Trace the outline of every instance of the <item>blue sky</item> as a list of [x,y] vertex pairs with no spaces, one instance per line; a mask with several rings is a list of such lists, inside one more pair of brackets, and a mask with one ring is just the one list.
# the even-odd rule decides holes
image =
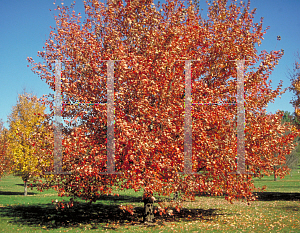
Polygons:
[[[11,0],[9,1],[1,1],[0,6],[0,50],[1,54],[0,59],[0,78],[1,82],[0,87],[1,98],[0,103],[0,119],[6,122],[8,116],[11,112],[12,106],[16,104],[18,95],[25,87],[27,92],[32,92],[39,97],[45,94],[52,93],[47,84],[31,71],[26,58],[31,57],[36,61],[41,61],[37,56],[37,52],[43,50],[44,43],[49,36],[50,30],[50,26],[55,26],[54,15],[54,9],[62,0]],[[255,22],[259,23],[260,17],[264,17],[263,27],[271,26],[264,37],[265,39],[258,50],[265,50],[269,51],[274,50],[284,49],[285,54],[271,76],[273,90],[282,79],[283,81],[283,88],[290,86],[290,82],[287,73],[296,59],[295,55],[298,50],[300,53],[300,18],[299,14],[300,4],[300,0],[251,0],[251,9],[257,8]],[[275,113],[277,109],[293,112],[294,108],[289,102],[293,97],[293,93],[287,92],[280,98],[277,98],[275,102],[268,105],[267,111]],[[84,13],[82,1],[77,1],[74,10],[78,12]],[[202,15],[206,15],[206,1],[200,0],[200,8],[204,9]],[[63,4],[70,6],[73,1],[69,0],[65,0]],[[281,35],[281,41],[277,41],[277,35]]]

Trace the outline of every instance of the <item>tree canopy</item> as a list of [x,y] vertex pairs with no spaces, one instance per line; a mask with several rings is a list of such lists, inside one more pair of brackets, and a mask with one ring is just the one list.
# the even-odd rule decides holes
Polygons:
[[[14,175],[20,176],[25,183],[25,196],[27,191],[27,187],[26,185],[30,178],[37,176],[43,165],[41,160],[42,154],[41,152],[37,153],[37,148],[39,144],[40,147],[40,142],[34,139],[38,134],[42,134],[44,138],[50,132],[46,132],[44,127],[42,123],[43,121],[45,106],[39,103],[37,97],[25,92],[19,95],[16,105],[12,107],[12,113],[8,117],[9,127],[8,136],[9,146],[9,151],[13,162],[12,166],[12,170]],[[50,160],[48,165],[50,165]]]
[[11,168],[11,159],[9,155],[8,148],[8,131],[4,126],[2,119],[0,119],[0,178],[7,173],[9,173]]
[[[86,17],[82,23],[81,16],[66,6],[57,7],[56,25],[45,44],[45,51],[39,52],[39,56],[44,60],[44,64],[34,62],[32,58],[27,59],[34,65],[33,70],[55,91],[54,59],[62,61],[64,65],[61,71],[62,81],[61,87],[63,106],[62,116],[66,118],[80,118],[81,124],[77,127],[69,127],[65,132],[63,140],[63,169],[72,173],[58,175],[51,181],[40,185],[41,189],[55,183],[61,194],[96,201],[102,194],[112,192],[114,188],[144,190],[145,195],[167,195],[178,191],[186,198],[193,198],[196,193],[206,191],[213,195],[225,195],[226,199],[245,198],[249,201],[255,198],[252,194],[254,187],[250,174],[236,174],[237,166],[235,159],[237,155],[236,124],[237,107],[233,104],[208,104],[219,102],[236,103],[237,93],[237,60],[245,60],[244,71],[245,114],[246,118],[245,135],[245,163],[249,168],[249,172],[254,172],[258,166],[261,172],[267,174],[274,164],[284,164],[284,155],[294,149],[292,142],[297,133],[293,131],[288,135],[284,135],[285,129],[290,129],[288,125],[281,125],[282,113],[266,114],[266,105],[280,94],[281,82],[274,91],[270,85],[269,76],[283,55],[283,51],[256,51],[266,32],[262,26],[262,20],[258,23],[253,22],[255,11],[250,9],[250,0],[246,5],[222,0],[213,1],[208,7],[208,19],[203,19],[191,2],[187,7],[180,1],[168,1],[160,7],[150,0],[118,1],[109,1],[106,6],[97,0],[84,1]],[[104,127],[108,124],[106,105],[96,103],[107,103],[108,60],[119,60],[114,62],[115,152],[115,169],[119,174],[100,174],[107,171],[107,144]],[[191,63],[192,109],[192,166],[193,172],[206,168],[197,174],[181,174],[184,170],[184,145],[186,60],[196,60]],[[277,173],[283,177],[287,170],[283,166]],[[54,117],[54,111],[52,107],[49,117]],[[78,105],[69,103],[87,103]]]

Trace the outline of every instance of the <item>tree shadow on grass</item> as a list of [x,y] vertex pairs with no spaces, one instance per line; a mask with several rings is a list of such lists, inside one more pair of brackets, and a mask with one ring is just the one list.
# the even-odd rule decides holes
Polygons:
[[[120,209],[118,205],[114,204],[108,205],[97,203],[90,204],[88,203],[79,203],[71,208],[67,208],[62,210],[56,210],[54,204],[27,205],[9,206],[0,207],[0,217],[7,217],[11,218],[10,223],[26,225],[33,227],[42,227],[52,229],[63,227],[67,228],[70,227],[81,227],[82,225],[91,224],[92,226],[101,225],[97,227],[105,228],[106,223],[112,223],[122,225],[144,225],[142,221],[143,217],[143,207],[136,207],[134,210],[134,214],[132,215],[127,212]],[[162,225],[166,222],[185,221],[191,221],[200,220],[213,221],[219,214],[216,213],[217,209],[211,209],[207,210],[201,209],[190,209],[182,208],[179,213],[173,209],[174,215],[171,216],[167,215],[159,215],[157,211],[155,215],[155,222],[153,226],[158,225]]]
[[[293,193],[275,192],[253,192],[253,194],[258,196],[257,200],[260,201],[274,201],[278,200],[287,201],[300,201],[300,193]],[[226,196],[213,196],[209,193],[200,193],[195,196],[198,196],[215,197],[215,198],[218,197],[222,198]]]
[[135,197],[127,195],[118,195],[120,196],[114,195],[103,195],[98,199],[102,201],[103,200],[107,200],[113,202],[123,202],[121,203],[128,202],[142,202],[142,197]]
[[[28,188],[35,187],[36,187],[36,184],[31,184],[33,185],[29,184],[28,187]],[[24,187],[24,183],[22,184],[14,184],[16,185]]]
[[289,212],[296,212],[300,211],[300,208],[296,202],[294,205],[290,203],[287,205],[283,206],[279,205],[281,206],[274,206],[272,207],[270,206],[266,208],[272,209],[283,210]]
[[300,207],[298,206],[293,206],[289,205],[287,206],[282,207],[279,209],[284,209],[288,211],[300,211]]
[[253,192],[258,196],[258,200],[261,201],[273,201],[277,200],[290,201],[295,201],[300,200],[300,193],[292,193],[274,192]]
[[[16,192],[4,191],[0,191],[0,195],[20,195],[24,196],[24,192]],[[35,195],[38,193],[28,192],[27,195]]]

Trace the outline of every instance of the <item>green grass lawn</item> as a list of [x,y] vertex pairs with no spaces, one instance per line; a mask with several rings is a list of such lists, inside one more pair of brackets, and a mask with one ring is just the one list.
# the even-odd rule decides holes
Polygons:
[[260,179],[259,178],[255,178],[255,183],[257,187],[261,187],[265,185],[267,186],[267,192],[300,192],[300,181],[299,183],[300,175],[300,168],[297,172],[297,170],[293,170],[290,175],[288,175],[283,179],[277,178],[277,182],[274,182],[274,176],[266,176]]
[[[90,205],[82,201],[72,208],[61,211],[57,211],[51,201],[53,199],[61,200],[69,198],[59,198],[54,190],[39,193],[36,189],[28,190],[28,196],[23,196],[23,182],[19,177],[9,176],[2,178],[0,182],[0,232],[104,232],[201,232],[300,232],[300,175],[299,170],[295,170],[282,180],[273,181],[274,177],[255,178],[255,184],[258,188],[266,184],[267,188],[265,194],[259,194],[260,200],[253,202],[248,206],[245,202],[235,201],[233,205],[225,201],[223,197],[196,197],[196,201],[184,202],[183,207],[179,213],[174,210],[174,216],[165,216],[155,215],[156,223],[149,225],[141,224],[143,205],[141,198],[142,192],[136,193],[132,190],[120,191],[118,196],[105,196],[102,200]],[[120,204],[132,204],[135,208],[135,216],[119,209]]]

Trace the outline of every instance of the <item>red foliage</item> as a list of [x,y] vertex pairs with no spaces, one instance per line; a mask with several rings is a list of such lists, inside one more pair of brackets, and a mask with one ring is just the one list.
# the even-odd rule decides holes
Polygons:
[[[205,172],[197,175],[184,175],[177,173],[183,171],[184,165],[184,77],[184,62],[178,60],[200,60],[192,64],[192,81],[193,103],[236,102],[236,64],[230,60],[246,59],[245,66],[245,113],[246,121],[245,150],[245,162],[250,172],[255,172],[258,167],[261,173],[268,174],[273,165],[284,165],[284,155],[291,152],[293,148],[292,142],[296,135],[294,131],[284,135],[287,130],[292,129],[290,125],[280,126],[282,113],[265,115],[265,109],[268,103],[276,98],[280,93],[281,83],[276,90],[272,90],[268,81],[270,73],[283,55],[280,51],[263,52],[259,54],[255,47],[263,38],[262,22],[253,24],[254,11],[250,11],[250,6],[240,7],[233,1],[230,8],[226,7],[226,1],[220,0],[214,2],[209,8],[209,19],[205,20],[191,7],[184,9],[184,5],[177,1],[169,1],[163,5],[164,18],[148,1],[143,4],[139,1],[127,2],[120,6],[111,3],[107,9],[97,1],[89,0],[85,2],[87,20],[81,24],[81,16],[77,16],[66,7],[59,7],[60,16],[56,17],[57,29],[50,32],[50,36],[45,45],[46,51],[38,54],[46,61],[45,65],[35,64],[33,71],[40,75],[54,91],[55,87],[54,65],[52,61],[56,59],[74,61],[66,62],[62,70],[62,102],[102,103],[106,101],[106,83],[107,65],[99,60],[123,60],[115,63],[115,119],[116,171],[122,174],[104,175],[99,172],[106,172],[106,105],[85,106],[64,105],[62,116],[81,119],[81,124],[75,128],[70,122],[64,133],[63,144],[63,171],[69,171],[72,175],[58,175],[44,183],[41,188],[57,187],[60,194],[95,201],[102,195],[112,192],[114,188],[144,190],[147,195],[158,193],[164,195],[179,191],[187,198],[193,198],[196,192],[208,192],[213,195],[226,195],[226,199],[230,201],[236,198],[254,199],[252,192],[254,188],[251,175],[236,175],[232,173],[236,171],[235,159],[237,150],[235,125],[236,105],[197,105],[192,107],[193,125],[193,172],[205,166]],[[287,170],[284,166],[277,171],[281,177],[286,174]],[[49,120],[53,117],[53,101],[49,101],[51,112]],[[34,64],[31,57],[27,60]],[[259,67],[253,67],[260,63]]]

